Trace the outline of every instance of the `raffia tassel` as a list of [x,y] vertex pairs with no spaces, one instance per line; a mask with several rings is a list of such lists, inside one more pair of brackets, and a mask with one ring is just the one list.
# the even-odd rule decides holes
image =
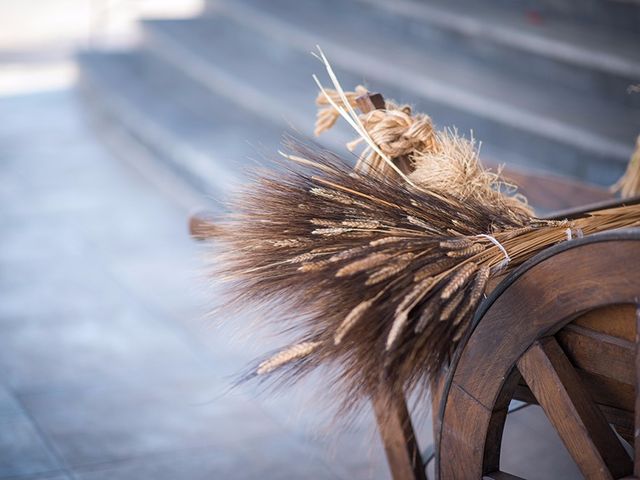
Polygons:
[[256,375],[264,375],[270,373],[279,368],[291,362],[305,357],[312,353],[321,343],[317,341],[308,341],[299,343],[284,349],[261,363],[256,370]]
[[640,134],[637,138],[634,152],[631,157],[626,170],[622,177],[611,187],[611,192],[620,192],[622,198],[628,198],[640,195]]

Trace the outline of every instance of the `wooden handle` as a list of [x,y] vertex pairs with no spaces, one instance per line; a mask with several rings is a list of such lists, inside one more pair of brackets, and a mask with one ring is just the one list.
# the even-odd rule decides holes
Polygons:
[[385,101],[383,96],[379,93],[370,93],[370,92],[356,98],[356,103],[359,109],[364,113],[368,113],[373,110],[382,109],[386,108]]

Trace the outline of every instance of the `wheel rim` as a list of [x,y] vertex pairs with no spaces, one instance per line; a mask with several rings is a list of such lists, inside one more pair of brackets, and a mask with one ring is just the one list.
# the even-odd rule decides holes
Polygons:
[[[473,326],[452,362],[444,389],[439,415],[441,420],[437,442],[436,470],[441,478],[479,478],[500,468],[499,448],[508,406],[519,377],[516,364],[539,339],[557,332],[580,313],[606,305],[637,303],[640,281],[640,229],[628,230],[596,235],[577,241],[565,243],[551,248],[530,260],[502,282],[484,303],[475,318]],[[514,310],[522,319],[516,332],[507,328]],[[549,283],[543,283],[544,278],[553,278],[551,285],[554,289],[550,298]],[[553,261],[544,261],[554,256]],[[499,445],[491,450],[490,445]]]

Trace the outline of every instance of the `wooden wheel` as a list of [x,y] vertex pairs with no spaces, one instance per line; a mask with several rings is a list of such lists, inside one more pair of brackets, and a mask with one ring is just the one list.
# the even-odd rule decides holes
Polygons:
[[[529,261],[498,286],[476,316],[475,324],[453,361],[442,392],[436,438],[437,445],[436,470],[440,479],[517,478],[500,471],[500,447],[508,406],[513,397],[538,402],[585,477],[597,479],[621,478],[640,473],[640,455],[636,452],[635,467],[610,424],[626,439],[633,443],[633,432],[640,430],[640,420],[632,415],[637,398],[637,341],[635,337],[637,308],[640,301],[640,230],[632,229],[593,236],[553,247]],[[588,312],[614,305],[621,319],[608,321],[597,314],[583,315]],[[598,404],[603,397],[608,405]]]

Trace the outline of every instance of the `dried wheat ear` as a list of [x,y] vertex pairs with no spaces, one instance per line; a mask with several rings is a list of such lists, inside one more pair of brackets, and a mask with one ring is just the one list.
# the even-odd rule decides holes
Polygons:
[[330,365],[334,378],[327,381],[344,389],[343,406],[347,409],[374,394],[380,385],[403,392],[433,379],[442,371],[466,332],[492,278],[511,269],[553,244],[604,230],[640,225],[640,210],[634,206],[599,211],[571,221],[549,221],[536,218],[523,197],[498,174],[481,168],[475,143],[451,130],[435,131],[428,116],[413,113],[408,106],[387,101],[382,109],[358,114],[354,110],[365,89],[361,86],[354,92],[343,92],[324,56],[320,53],[336,90],[321,89],[316,133],[328,130],[342,115],[359,134],[351,149],[364,145],[355,170],[339,156],[313,145],[290,141],[280,170],[260,173],[228,207],[232,214],[220,226],[215,242],[223,252],[215,258],[214,277],[228,279],[228,307],[242,306],[249,302],[271,307],[278,302],[280,309],[265,308],[265,321],[276,323],[284,333],[298,333],[297,341],[257,363],[248,375],[293,380],[320,365]]
[[358,175],[334,153],[293,142],[290,155],[305,161],[284,165],[282,170],[259,176],[232,205],[233,216],[221,225],[217,242],[224,250],[216,259],[217,273],[231,280],[230,304],[284,302],[283,311],[294,312],[285,317],[273,316],[283,330],[299,332],[299,340],[257,365],[255,375],[281,374],[290,380],[323,363],[333,365],[336,381],[346,389],[349,402],[372,395],[382,380],[398,389],[408,389],[439,374],[464,335],[492,277],[519,264],[550,245],[593,232],[639,224],[640,212],[635,206],[600,212],[572,221],[546,221],[532,217],[499,196],[486,201],[473,194],[463,200],[445,191],[417,189],[382,175]]

